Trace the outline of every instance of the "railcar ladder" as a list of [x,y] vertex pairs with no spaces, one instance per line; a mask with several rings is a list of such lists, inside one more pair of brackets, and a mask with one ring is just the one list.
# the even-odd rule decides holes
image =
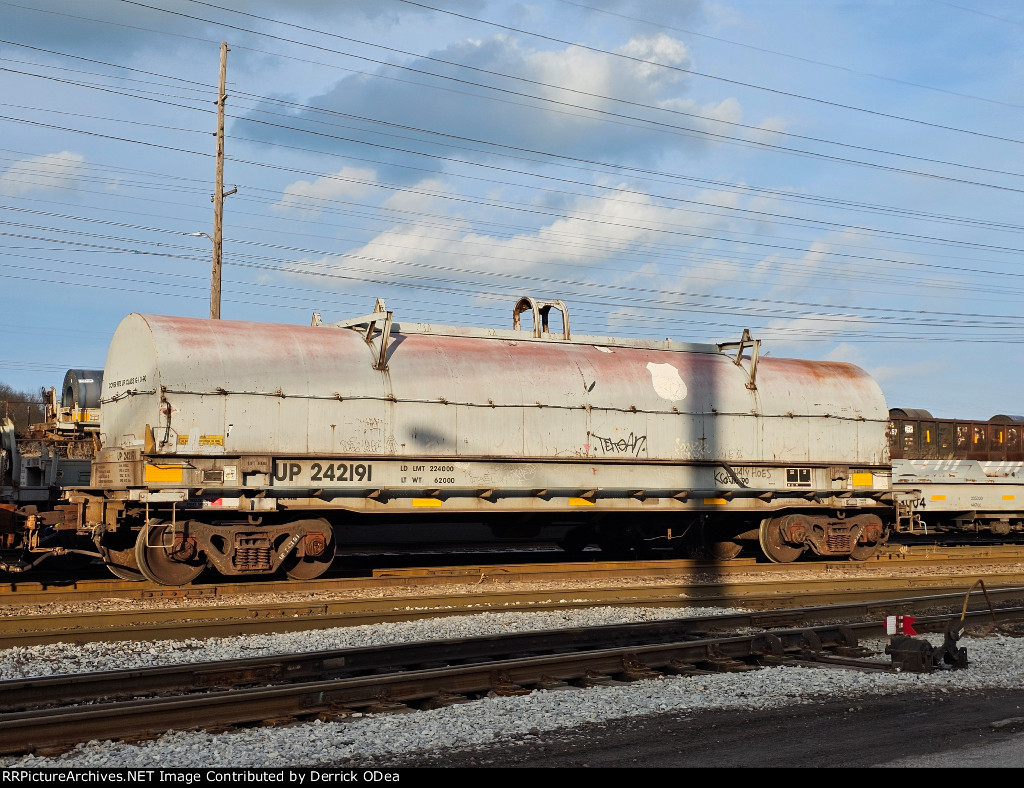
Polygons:
[[927,535],[927,524],[921,519],[919,511],[915,505],[921,496],[920,490],[901,493],[894,493],[893,500],[895,518],[894,529],[896,533],[916,535]]

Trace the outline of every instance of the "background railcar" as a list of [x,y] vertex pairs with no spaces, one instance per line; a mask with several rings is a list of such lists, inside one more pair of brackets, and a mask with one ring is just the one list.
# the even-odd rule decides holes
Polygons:
[[895,408],[890,411],[889,444],[893,460],[893,482],[897,489],[919,490],[914,516],[908,523],[906,531],[923,535],[929,533],[986,534],[1001,536],[1024,532],[1024,447],[1022,443],[1024,416],[998,415],[986,421],[935,419],[928,411]]
[[6,566],[8,557],[21,557],[21,564],[45,560],[53,554],[68,550],[89,551],[92,547],[63,516],[57,507],[66,488],[89,484],[93,458],[99,445],[100,392],[102,388],[102,370],[67,370],[60,394],[53,388],[42,391],[43,420],[18,432],[10,418],[0,419],[0,551],[0,567]]
[[927,410],[894,408],[890,410],[889,443],[890,454],[893,460],[974,460],[991,463],[1024,463],[1024,416],[997,415],[986,421],[946,419],[935,419]]

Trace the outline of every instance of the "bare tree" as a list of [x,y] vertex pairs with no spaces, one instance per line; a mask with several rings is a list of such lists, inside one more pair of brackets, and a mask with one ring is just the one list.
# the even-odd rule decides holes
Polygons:
[[26,434],[30,425],[44,421],[45,413],[41,391],[38,390],[34,393],[19,391],[4,383],[0,383],[0,418],[7,417],[14,421],[16,434],[20,436]]

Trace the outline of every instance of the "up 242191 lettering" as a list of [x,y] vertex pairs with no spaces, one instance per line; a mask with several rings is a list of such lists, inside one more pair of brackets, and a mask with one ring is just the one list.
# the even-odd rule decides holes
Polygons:
[[318,462],[277,462],[274,466],[273,478],[275,482],[296,483],[308,482],[312,483],[333,482],[344,483],[349,482],[371,482],[373,478],[373,465],[369,463],[349,462]]

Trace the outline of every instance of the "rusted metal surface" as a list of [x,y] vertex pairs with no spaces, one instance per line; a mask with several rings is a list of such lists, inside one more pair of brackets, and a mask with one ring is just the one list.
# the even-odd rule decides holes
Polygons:
[[[869,465],[883,463],[885,404],[877,384],[858,368],[844,364],[761,358],[757,392],[746,389],[747,374],[714,347],[664,343],[657,349],[619,339],[584,337],[555,341],[493,330],[493,337],[441,326],[394,327],[387,374],[374,369],[363,336],[352,330],[138,315],[125,318],[112,340],[105,373],[104,422],[108,448],[143,447],[147,424],[159,455],[292,454],[534,458],[627,456],[639,459],[850,463]],[[808,429],[822,438],[807,446]]]

